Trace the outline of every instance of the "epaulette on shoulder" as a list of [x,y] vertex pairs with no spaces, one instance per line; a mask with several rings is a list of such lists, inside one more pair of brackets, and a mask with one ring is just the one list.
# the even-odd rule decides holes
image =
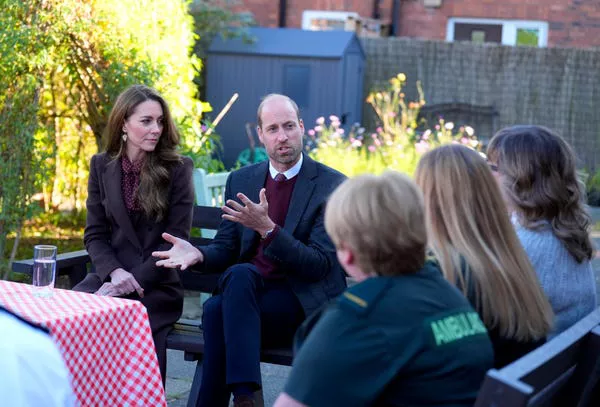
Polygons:
[[35,329],[39,330],[47,334],[49,333],[49,330],[46,328],[31,321],[30,321],[23,317],[1,306],[0,307],[0,312],[3,312],[10,315],[14,317],[20,321]]
[[367,314],[385,293],[390,282],[390,279],[378,277],[372,277],[351,287],[340,296],[338,302],[340,308],[361,315]]

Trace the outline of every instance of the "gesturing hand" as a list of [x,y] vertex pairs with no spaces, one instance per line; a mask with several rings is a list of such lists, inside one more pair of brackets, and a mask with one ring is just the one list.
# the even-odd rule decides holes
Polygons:
[[167,233],[163,233],[162,236],[165,240],[173,245],[168,251],[156,251],[152,253],[152,256],[163,259],[156,262],[156,265],[169,268],[175,268],[180,267],[181,270],[184,270],[190,266],[203,261],[203,253],[190,243],[184,239],[178,238]]
[[256,231],[262,236],[265,232],[274,228],[276,224],[268,217],[268,204],[266,196],[266,191],[263,187],[259,193],[259,203],[255,203],[242,193],[238,193],[237,196],[243,204],[241,204],[233,200],[227,200],[226,206],[221,207],[224,213],[222,217],[227,220],[242,224],[244,226]]
[[144,291],[135,278],[131,273],[121,268],[117,268],[110,273],[112,288],[110,289],[110,293],[105,295],[124,295],[132,293],[135,290],[142,299],[144,296]]

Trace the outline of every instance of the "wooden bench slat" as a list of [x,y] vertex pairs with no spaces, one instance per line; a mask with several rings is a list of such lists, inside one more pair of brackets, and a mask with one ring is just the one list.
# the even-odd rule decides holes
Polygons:
[[497,407],[546,406],[551,401],[553,405],[577,405],[593,370],[600,361],[600,308],[598,308],[566,331],[558,335],[548,342],[509,365],[499,370],[493,369],[488,372],[478,396],[475,407],[485,407],[493,405]]
[[[181,350],[189,354],[194,354],[195,358],[191,360],[201,360],[204,349],[204,341],[202,332],[200,328],[189,325],[183,325],[178,323],[167,337],[167,349]],[[266,348],[261,351],[261,362],[290,366],[293,359],[293,354],[291,348]]]
[[[58,275],[66,274],[64,270],[71,267],[76,266],[90,262],[90,257],[86,250],[81,250],[65,253],[57,254],[57,264],[56,266]],[[12,271],[25,274],[31,275],[33,267],[33,258],[28,259],[13,261]],[[63,270],[63,274],[59,273]]]

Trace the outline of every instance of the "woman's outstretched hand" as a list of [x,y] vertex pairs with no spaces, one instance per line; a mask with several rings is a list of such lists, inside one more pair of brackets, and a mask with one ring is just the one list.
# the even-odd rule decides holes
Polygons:
[[178,238],[167,233],[163,233],[162,236],[165,240],[173,245],[172,248],[167,251],[156,251],[152,253],[152,256],[162,259],[156,262],[156,265],[168,268],[178,268],[184,270],[191,266],[204,260],[203,257],[202,252],[195,247],[190,243],[184,239]]

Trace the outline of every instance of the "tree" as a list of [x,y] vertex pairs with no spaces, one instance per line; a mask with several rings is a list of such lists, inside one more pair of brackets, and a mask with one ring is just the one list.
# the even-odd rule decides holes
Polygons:
[[45,207],[81,208],[85,199],[89,157],[102,146],[102,135],[110,108],[119,93],[133,83],[144,83],[158,89],[168,101],[183,136],[183,152],[194,155],[197,160],[210,156],[216,140],[201,133],[200,116],[211,107],[199,100],[194,80],[201,68],[201,61],[191,53],[194,42],[193,19],[187,12],[188,2],[183,0],[144,0],[123,2],[118,0],[0,0],[0,149],[2,181],[0,188],[0,260],[4,255],[6,234],[12,231],[18,231],[23,220],[32,213],[31,195],[36,191],[43,190]]

